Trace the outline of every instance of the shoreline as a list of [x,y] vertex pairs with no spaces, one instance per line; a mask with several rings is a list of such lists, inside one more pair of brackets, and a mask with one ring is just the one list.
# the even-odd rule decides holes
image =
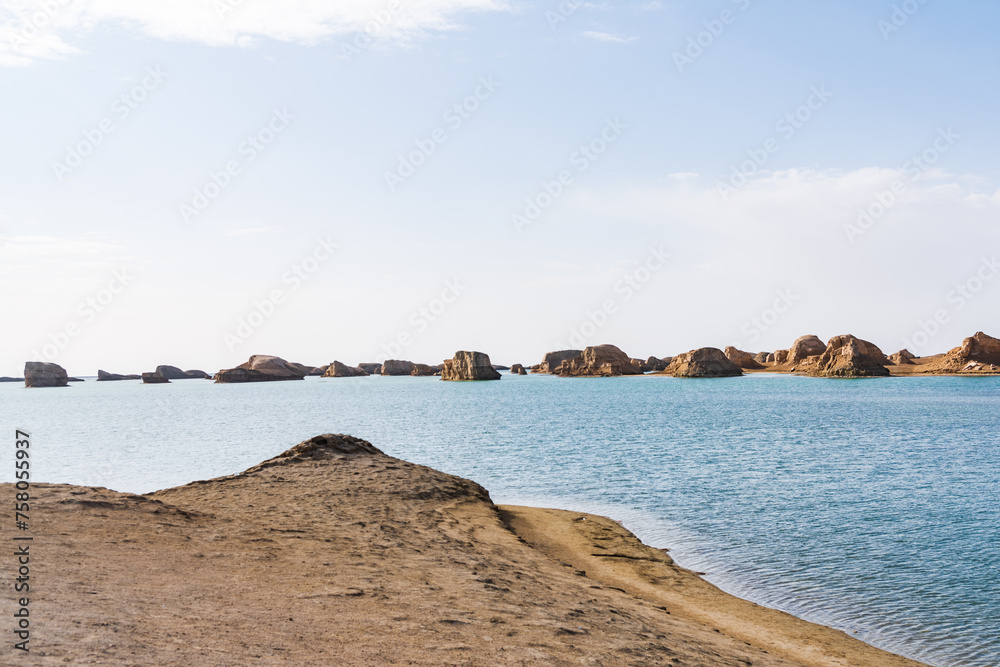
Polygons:
[[[42,653],[33,653],[31,664],[97,661],[136,664],[331,664],[590,664],[594,658],[609,664],[764,665],[917,665],[921,663],[870,646],[848,634],[734,597],[672,561],[665,551],[648,546],[612,519],[580,512],[493,504],[487,491],[474,482],[388,456],[366,442],[345,435],[316,437],[241,473],[139,495],[71,485],[36,485],[33,490],[34,534],[47,545],[32,573],[45,584],[31,601]],[[11,599],[0,600],[0,615],[7,614]]]

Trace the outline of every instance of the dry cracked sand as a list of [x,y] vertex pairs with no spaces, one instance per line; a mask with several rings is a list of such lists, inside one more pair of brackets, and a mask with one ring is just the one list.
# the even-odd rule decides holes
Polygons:
[[[341,435],[323,435],[307,441],[243,473],[139,496],[70,485],[32,485],[31,653],[16,652],[8,640],[0,651],[0,663],[14,665],[819,665],[891,667],[920,664],[873,648],[840,632],[729,596],[606,518],[574,512],[493,505],[486,490],[470,481],[390,457],[364,441]],[[16,605],[11,592],[0,601],[0,616],[10,620]],[[13,579],[13,558],[3,558],[3,580]],[[13,497],[10,484],[0,486],[0,497]]]

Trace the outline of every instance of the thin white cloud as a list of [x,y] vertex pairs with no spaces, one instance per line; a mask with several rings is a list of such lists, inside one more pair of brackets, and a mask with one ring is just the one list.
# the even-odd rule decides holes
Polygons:
[[616,43],[626,43],[637,40],[637,37],[629,37],[625,38],[609,33],[597,31],[587,31],[583,33],[584,37],[598,41]]
[[261,38],[308,45],[315,44],[339,35],[348,35],[364,31],[373,38],[406,41],[432,33],[462,28],[458,15],[471,12],[504,11],[510,9],[506,0],[422,0],[416,3],[397,0],[171,0],[51,0],[43,5],[35,0],[0,0],[0,66],[25,66],[40,60],[63,58],[80,52],[72,41],[101,25],[124,27],[141,35],[169,41],[193,41],[216,46],[251,46]]

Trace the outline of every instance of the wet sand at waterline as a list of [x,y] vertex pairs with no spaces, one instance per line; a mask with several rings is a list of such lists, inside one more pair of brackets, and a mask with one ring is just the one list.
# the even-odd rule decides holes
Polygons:
[[[242,473],[139,496],[70,485],[32,485],[32,530],[31,653],[23,656],[4,646],[4,664],[214,665],[277,664],[594,665],[919,665],[872,647],[840,632],[732,597],[674,563],[664,551],[648,547],[611,519],[576,512],[493,505],[486,490],[473,482],[387,456],[362,440],[330,435],[316,437]],[[14,601],[9,594],[0,601],[0,616],[11,618]],[[11,577],[9,557],[3,561],[4,577]],[[12,498],[8,483],[0,491]]]

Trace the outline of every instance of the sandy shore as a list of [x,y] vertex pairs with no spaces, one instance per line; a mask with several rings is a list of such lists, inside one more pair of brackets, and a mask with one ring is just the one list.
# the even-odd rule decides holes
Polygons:
[[[2,664],[215,665],[526,665],[918,665],[834,631],[727,595],[606,518],[574,512],[493,505],[485,489],[470,481],[386,456],[367,443],[345,436],[319,436],[243,473],[139,496],[70,485],[34,485],[30,655],[16,653],[8,641],[0,650]],[[11,619],[15,602],[10,592],[0,602],[0,617]],[[13,558],[1,559],[5,581],[13,578]],[[0,486],[0,497],[13,497],[10,484]]]

